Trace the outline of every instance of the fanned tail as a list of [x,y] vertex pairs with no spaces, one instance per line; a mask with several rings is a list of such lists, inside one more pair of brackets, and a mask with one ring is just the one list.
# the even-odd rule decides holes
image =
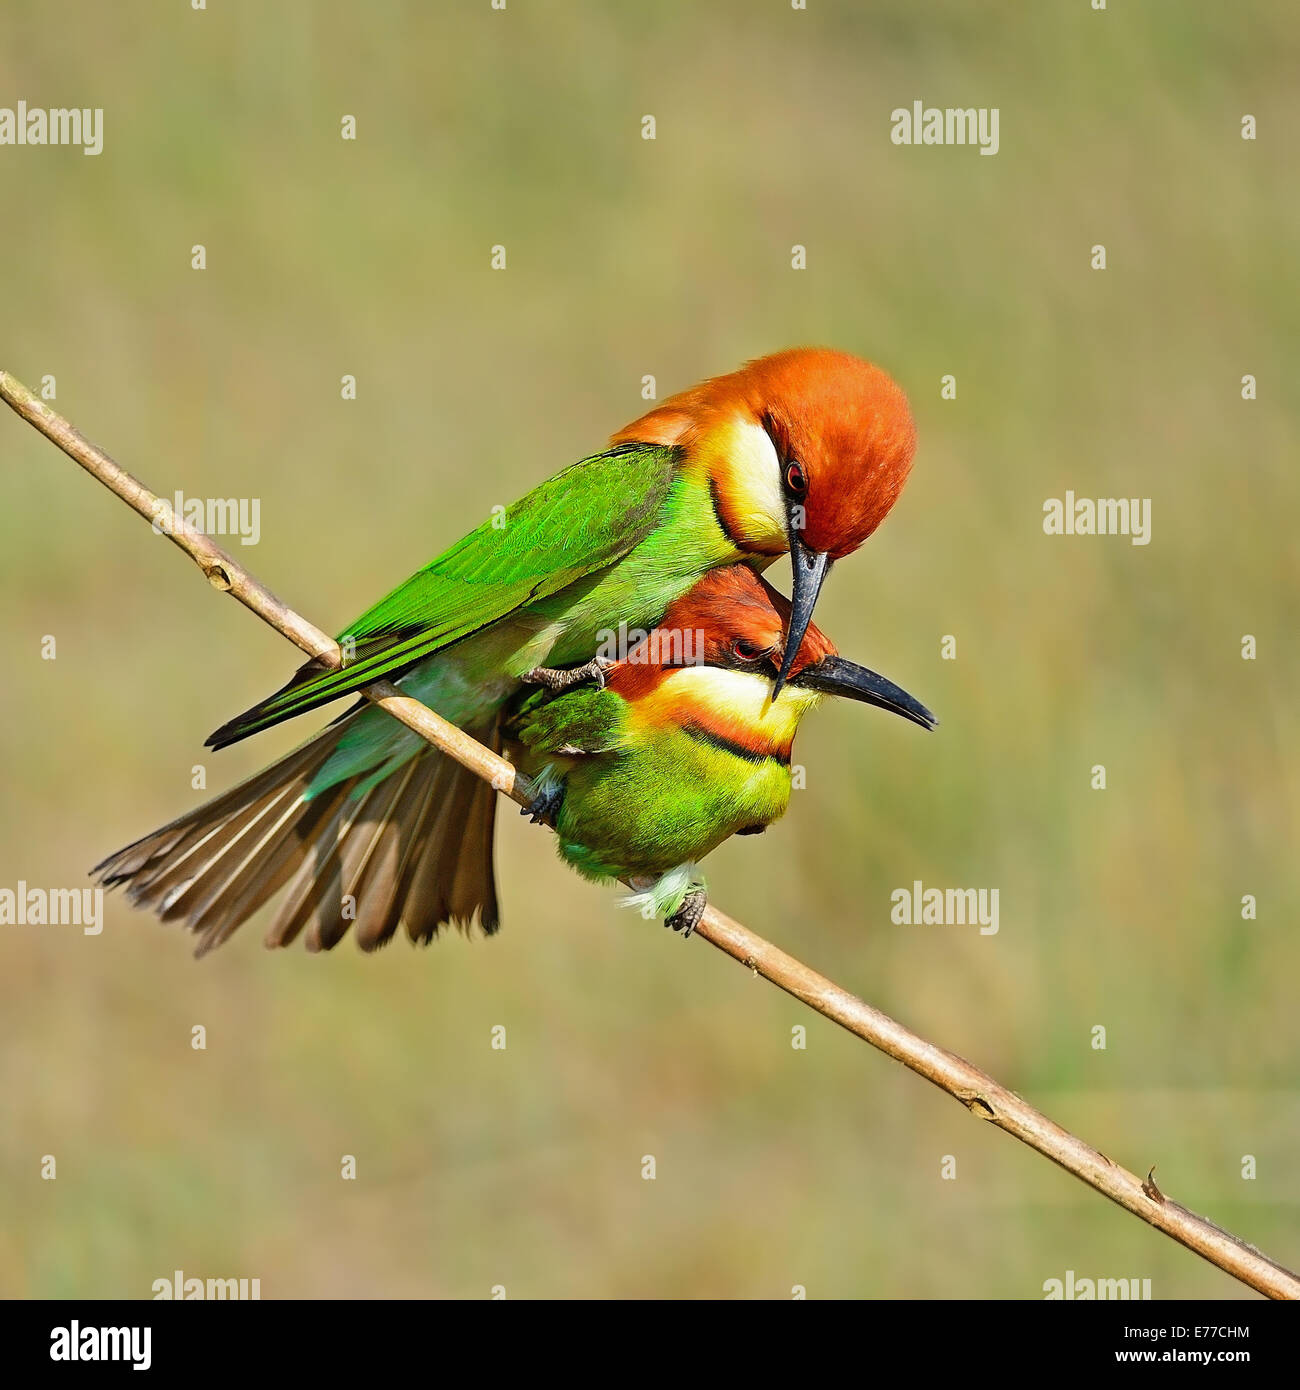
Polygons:
[[[91,872],[106,888],[122,884],[130,901],[167,921],[180,920],[199,936],[196,956],[214,949],[287,883],[289,889],[265,937],[267,946],[286,946],[301,934],[309,950],[330,949],[353,927],[359,945],[369,952],[387,943],[401,925],[413,942],[430,943],[445,923],[468,928],[475,917],[488,935],[500,925],[493,867],[495,793],[483,781],[431,747],[423,750],[374,786],[357,776],[309,796],[308,789],[348,726],[346,721],[330,726],[306,744],[232,790],[111,855]],[[500,743],[495,729],[472,731],[495,749]]]

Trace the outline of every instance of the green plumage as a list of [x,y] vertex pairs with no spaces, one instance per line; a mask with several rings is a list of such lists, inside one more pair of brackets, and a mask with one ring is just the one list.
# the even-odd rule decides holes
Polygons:
[[672,877],[672,871],[692,866],[737,831],[764,827],[785,813],[792,782],[787,760],[737,753],[694,735],[674,721],[646,721],[613,690],[581,687],[554,697],[531,695],[506,725],[506,734],[522,746],[517,761],[546,788],[561,793],[555,818],[560,856],[580,873],[595,881],[669,878],[664,890],[647,899],[658,916],[675,913],[688,889],[701,880],[689,872]]
[[[521,694],[521,676],[538,666],[573,666],[589,659],[620,623],[647,630],[707,571],[745,558],[720,526],[705,475],[685,465],[679,449],[625,444],[571,466],[477,529],[374,606],[339,636],[354,657],[338,672],[308,662],[283,689],[218,730],[207,742],[218,748],[386,678],[483,742],[496,746],[503,710]],[[110,856],[96,869],[102,882],[124,884],[134,900],[201,932],[201,952],[224,940],[262,901],[289,884],[267,940],[281,945],[301,935],[313,949],[332,946],[354,921],[363,948],[376,949],[403,927],[413,940],[430,941],[444,922],[477,920],[490,932],[498,921],[492,866],[494,794],[380,709],[364,702],[293,753],[227,794]],[[559,722],[584,704],[578,691],[572,704],[545,717]],[[584,873],[602,871],[597,857],[588,856]],[[597,799],[614,815],[609,793]]]
[[614,751],[626,738],[626,704],[620,697],[594,684],[576,687],[558,696],[540,689],[529,692],[513,709],[507,726],[522,745],[537,754],[556,754],[563,750],[586,754]]
[[[376,680],[398,677],[434,654],[516,613],[533,617],[539,622],[562,620],[577,595],[568,591],[597,584],[603,571],[625,558],[660,527],[672,524],[680,508],[667,506],[679,455],[674,449],[626,444],[570,466],[467,535],[351,623],[337,638],[349,659],[339,671],[308,662],[283,689],[219,729],[207,742],[218,748],[355,691]],[[604,620],[654,621],[662,610],[648,611],[630,592],[628,608],[605,609]],[[686,572],[677,565],[681,593],[716,560],[717,544],[693,558]],[[662,601],[653,595],[651,609]]]
[[[496,523],[487,521],[372,608],[339,637],[356,641],[357,659],[338,672],[308,662],[284,689],[217,731],[208,741],[218,748],[384,678],[398,680],[402,689],[463,729],[490,729],[503,706],[518,693],[520,676],[538,665],[567,666],[589,659],[619,623],[647,629],[708,570],[743,558],[718,523],[705,480],[680,467],[680,451],[657,446],[623,445],[569,467],[508,508]],[[365,790],[394,773],[426,746],[421,738],[375,707],[364,706],[350,717],[332,756],[316,771],[307,790],[312,798],[348,780]]]
[[[584,874],[648,880],[653,903],[686,897],[674,927],[689,933],[700,916],[702,894],[686,892],[694,863],[728,835],[780,816],[789,797],[788,750],[802,709],[787,682],[831,558],[849,553],[879,524],[907,474],[914,432],[903,395],[878,369],[841,353],[806,348],[772,355],[669,399],[618,434],[622,442],[564,470],[486,520],[341,631],[342,667],[308,661],[284,687],[220,728],[207,741],[218,748],[387,680],[489,747],[515,735],[537,773],[549,768],[564,780],[560,852]],[[268,938],[279,945],[301,935],[314,950],[330,947],[352,928],[364,949],[376,949],[402,928],[415,940],[429,941],[446,922],[498,924],[492,850],[493,792],[382,710],[362,700],[294,752],[225,794],[109,856],[95,872],[167,918],[187,920],[209,950],[277,892],[284,898]],[[613,690],[575,690],[553,701],[531,687],[558,683],[549,668],[574,668],[633,645],[675,608],[669,627],[687,625],[675,605],[707,575],[736,566],[700,616],[715,619],[718,594],[736,594],[781,553],[792,556],[793,591],[782,666],[755,684],[726,658],[713,665],[666,663],[655,680],[610,674]],[[767,654],[781,646],[782,622],[773,609],[759,625]]]

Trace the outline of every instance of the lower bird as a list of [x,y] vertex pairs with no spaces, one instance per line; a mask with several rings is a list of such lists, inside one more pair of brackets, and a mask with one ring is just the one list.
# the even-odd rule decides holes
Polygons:
[[[745,564],[710,572],[670,608],[659,625],[614,663],[588,663],[596,678],[575,685],[569,673],[545,668],[535,673],[542,684],[516,698],[497,725],[477,733],[513,756],[535,785],[534,817],[555,822],[561,856],[588,879],[628,879],[636,891],[631,901],[690,934],[706,904],[697,862],[733,833],[756,833],[785,812],[791,791],[790,750],[799,722],[828,693],[882,706],[931,729],[936,721],[922,705],[883,677],[842,659],[812,623],[789,664],[789,680],[775,696],[790,605]],[[498,926],[492,846],[495,797],[485,783],[429,746],[391,773],[371,771],[321,785],[320,770],[349,736],[332,725],[288,757],[216,799],[109,857],[94,872],[108,886],[124,884],[131,902],[187,923],[200,936],[197,955],[210,951],[282,888],[287,890],[266,937],[267,946],[285,946],[301,935],[311,950],[330,949],[351,929],[361,948],[373,951],[404,927],[413,941],[428,942],[448,917],[468,925],[476,905],[491,904],[479,920],[488,933]]]
[[[810,624],[792,658],[783,649],[791,611],[788,602],[745,565],[711,571],[669,609],[660,625],[603,674],[603,684],[585,684],[554,695],[544,689],[525,696],[504,731],[520,746],[515,758],[534,781],[534,816],[554,822],[561,857],[593,881],[624,880],[637,890],[624,901],[690,936],[708,900],[697,863],[732,834],[757,834],[785,813],[791,796],[791,749],[800,721],[828,694],[884,707],[930,730],[938,722],[922,704],[883,676],[843,659],[815,624]],[[789,679],[775,691],[784,657]]]

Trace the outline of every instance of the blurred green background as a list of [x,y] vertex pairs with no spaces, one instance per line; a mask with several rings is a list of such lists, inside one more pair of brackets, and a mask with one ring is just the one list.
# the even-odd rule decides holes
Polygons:
[[[161,493],[261,499],[261,544],[234,550],[277,593],[331,631],[473,525],[643,411],[643,374],[667,393],[791,343],[828,343],[879,360],[910,392],[921,439],[913,479],[889,523],[829,584],[818,616],[844,651],[903,682],[942,717],[936,736],[855,707],[825,709],[799,738],[808,787],[765,840],[733,840],[707,864],[717,904],[935,1041],[965,1054],[1111,1155],[1281,1259],[1300,1263],[1296,746],[1297,440],[1298,27],[1277,4],[957,4],[751,3],[382,5],[54,1],[5,10],[0,37],[0,104],[103,106],[105,152],[0,147],[1,365],[34,386],[53,373],[58,410]],[[1239,1286],[698,941],[684,946],[570,874],[507,805],[500,819],[501,936],[380,954],[263,952],[258,918],[201,965],[183,934],[108,898],[106,929],[0,927],[0,1294],[146,1296],[164,1274],[260,1277],[263,1296],[583,1296],[1038,1297],[1050,1277],[1150,1277],[1154,1296],[1240,1296]],[[217,792],[295,742],[302,726],[212,756],[203,736],[285,679],[297,655],[33,431],[1,414],[0,885],[78,886],[103,854],[195,804],[194,764]],[[1041,505],[1065,491],[1152,499],[1152,543],[1044,536]],[[1000,108],[1001,152],[892,146],[889,112],[914,102]],[[889,892],[912,883],[999,888],[1001,931],[892,925]]]

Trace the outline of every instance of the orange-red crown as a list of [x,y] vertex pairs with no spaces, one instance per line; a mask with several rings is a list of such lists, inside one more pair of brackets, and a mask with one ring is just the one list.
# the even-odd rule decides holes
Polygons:
[[892,508],[909,474],[915,447],[915,427],[904,392],[883,369],[847,353],[822,348],[794,348],[754,360],[732,374],[711,379],[672,397],[615,435],[614,442],[642,442],[691,446],[718,423],[740,417],[765,429],[772,440],[783,477],[792,463],[802,466],[807,488],[799,499],[804,509],[801,537],[810,548],[842,559],[869,537]]

